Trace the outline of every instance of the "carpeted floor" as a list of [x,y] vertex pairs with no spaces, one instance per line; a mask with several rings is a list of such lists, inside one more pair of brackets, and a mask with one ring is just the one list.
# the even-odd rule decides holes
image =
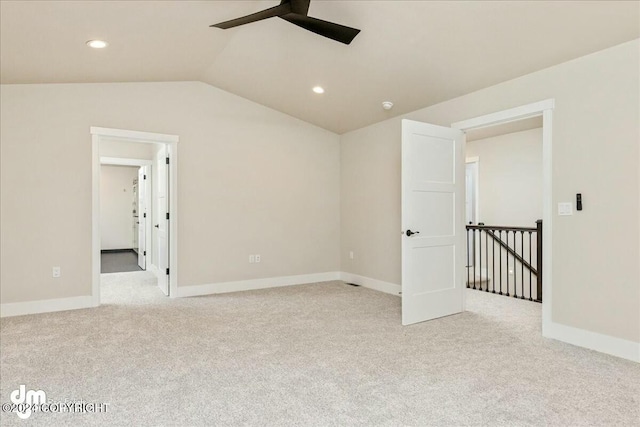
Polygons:
[[170,299],[161,295],[150,272],[103,275],[103,304],[100,308],[2,319],[0,325],[1,374],[0,401],[9,402],[9,393],[23,383],[29,389],[43,389],[52,400],[77,399],[96,403],[109,402],[108,412],[88,414],[33,414],[27,424],[14,414],[2,414],[1,425],[228,426],[389,426],[534,425],[557,426],[640,426],[640,365],[634,363],[540,337],[540,305],[469,290],[466,313],[407,327],[400,326],[400,299],[394,296],[333,282],[194,298]]

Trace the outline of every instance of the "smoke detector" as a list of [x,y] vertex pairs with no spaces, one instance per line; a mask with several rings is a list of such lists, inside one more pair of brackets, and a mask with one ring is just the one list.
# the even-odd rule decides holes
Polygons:
[[384,101],[383,103],[382,101],[382,106],[384,110],[390,110],[393,106],[394,104],[392,102],[388,101]]

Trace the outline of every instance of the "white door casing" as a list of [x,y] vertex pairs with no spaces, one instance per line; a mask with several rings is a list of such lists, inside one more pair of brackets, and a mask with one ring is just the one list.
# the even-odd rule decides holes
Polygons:
[[464,134],[459,130],[407,120],[402,120],[402,324],[407,325],[457,313],[463,311],[465,258],[464,230],[465,198],[465,163],[463,150]]
[[[478,224],[478,199],[477,195],[478,191],[478,157],[473,160],[466,159],[465,170],[465,224]],[[466,237],[470,240],[468,240],[466,257],[466,264],[467,268],[474,265],[475,261],[476,247],[476,243],[475,234],[472,234]]]
[[137,229],[138,233],[138,266],[145,271],[146,267],[146,259],[145,254],[147,249],[146,246],[146,224],[147,220],[146,215],[148,210],[146,206],[146,171],[144,165],[138,169],[138,188],[137,203],[138,225]]
[[167,195],[168,185],[168,168],[166,163],[167,153],[166,147],[163,146],[158,152],[156,156],[157,169],[155,178],[157,191],[156,197],[157,203],[157,222],[155,226],[157,248],[157,256],[159,273],[158,276],[158,285],[165,295],[169,295],[169,289],[168,274],[165,273],[169,267],[168,232],[169,221],[167,217],[168,209],[168,199]]
[[[154,162],[147,160],[100,157],[100,142],[107,140],[114,140],[147,144],[163,144],[168,150],[172,161],[168,166],[170,171],[168,175],[169,183],[167,190],[171,215],[169,221],[168,236],[170,263],[169,286],[169,296],[175,298],[178,294],[178,243],[179,239],[177,223],[178,219],[178,149],[179,135],[172,135],[92,126],[89,130],[91,135],[92,193],[92,230],[91,235],[92,247],[91,288],[92,306],[100,306],[100,163],[110,164],[132,166],[150,165]],[[148,256],[152,248],[152,239],[155,221],[149,220],[147,228],[147,240]],[[151,209],[155,198],[155,192],[149,190],[147,204]],[[151,166],[150,173],[155,176],[155,171]],[[153,263],[149,261],[147,268],[151,267]]]

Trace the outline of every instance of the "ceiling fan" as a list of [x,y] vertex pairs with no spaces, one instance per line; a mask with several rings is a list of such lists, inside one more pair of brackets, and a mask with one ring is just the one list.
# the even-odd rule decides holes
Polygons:
[[310,0],[282,0],[279,5],[250,15],[209,26],[223,29],[227,29],[273,17],[278,17],[307,30],[348,45],[361,30],[322,20],[308,16],[308,12]]

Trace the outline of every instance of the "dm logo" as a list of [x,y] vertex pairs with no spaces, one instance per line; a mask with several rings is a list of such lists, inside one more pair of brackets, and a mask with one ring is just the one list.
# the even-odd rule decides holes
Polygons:
[[36,405],[46,404],[46,393],[42,390],[26,390],[26,385],[20,385],[18,390],[12,391],[10,395],[11,402],[17,405],[17,414],[20,419],[28,419],[32,413],[32,408]]

